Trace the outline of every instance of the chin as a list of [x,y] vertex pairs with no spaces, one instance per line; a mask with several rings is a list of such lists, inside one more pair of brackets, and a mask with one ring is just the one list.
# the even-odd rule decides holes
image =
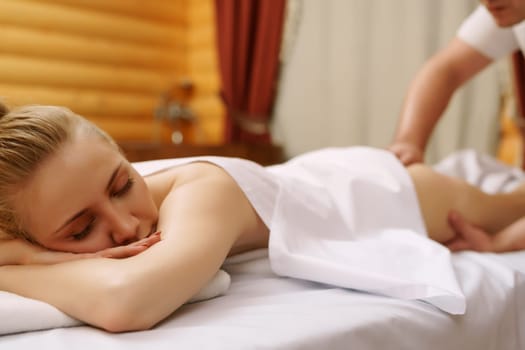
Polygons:
[[522,19],[524,18],[518,18],[506,16],[496,16],[492,15],[496,23],[499,27],[504,28],[510,27],[519,23],[524,20]]

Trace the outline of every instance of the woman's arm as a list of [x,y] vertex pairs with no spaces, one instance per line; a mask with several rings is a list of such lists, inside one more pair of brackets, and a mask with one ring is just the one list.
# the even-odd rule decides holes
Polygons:
[[0,266],[0,289],[8,291],[47,302],[78,319],[110,331],[123,331],[147,329],[165,318],[197,292],[217,271],[236,240],[242,233],[252,229],[258,224],[257,216],[243,193],[229,176],[217,167],[207,164],[194,164],[197,176],[190,176],[195,179],[175,186],[166,197],[161,207],[158,227],[162,232],[162,241],[138,255],[123,260],[103,259],[88,259],[47,266]]
[[11,238],[0,239],[0,266],[7,265],[26,265],[55,264],[74,260],[100,257],[120,259],[136,255],[142,252],[160,240],[160,234],[155,234],[127,245],[105,249],[94,253],[76,253],[53,251],[21,239]]

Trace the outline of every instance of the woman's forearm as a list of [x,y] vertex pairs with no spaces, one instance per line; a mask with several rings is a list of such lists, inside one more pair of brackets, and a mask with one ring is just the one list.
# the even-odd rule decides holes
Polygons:
[[211,246],[208,254],[205,246],[202,255],[183,254],[173,263],[166,263],[166,257],[173,262],[172,255],[178,253],[159,250],[155,253],[153,248],[138,256],[122,260],[106,259],[88,259],[52,265],[0,266],[0,289],[48,303],[73,317],[100,328],[114,332],[148,329],[172,313],[196,293],[213,275],[219,267],[224,257]]
[[[139,330],[149,328],[172,312],[185,301],[176,302],[177,293],[171,289],[169,279],[158,270],[150,274],[130,259],[123,260],[101,259],[90,259],[52,265],[0,266],[0,290],[8,291],[16,294],[46,302],[75,318],[92,325],[113,332]],[[179,287],[181,294],[185,294],[183,285]],[[171,291],[171,296],[165,293]],[[147,311],[149,305],[152,310]],[[160,309],[162,314],[157,313]]]
[[148,329],[169,315],[195,294],[217,271],[226,255],[228,243],[219,237],[215,239],[192,240],[188,239],[162,241],[137,256],[121,260],[100,258],[79,260],[52,265],[16,265],[0,267],[0,289],[51,304],[69,315],[89,324],[114,332]]
[[118,273],[116,266],[117,260],[103,259],[88,259],[52,265],[13,265],[0,267],[0,289],[27,297],[43,301],[52,305],[71,316],[98,327],[111,330],[111,321],[114,316],[114,310],[112,300],[118,285],[115,281]]

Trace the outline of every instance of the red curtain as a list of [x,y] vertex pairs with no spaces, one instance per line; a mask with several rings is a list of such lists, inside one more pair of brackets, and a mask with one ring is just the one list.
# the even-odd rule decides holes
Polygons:
[[222,94],[227,110],[226,133],[225,138],[227,142],[260,143],[272,143],[268,126],[272,110],[275,94],[284,17],[285,5],[286,0],[215,0],[219,61],[222,84]]
[[[518,126],[520,129],[522,137],[522,140],[525,140],[525,77],[525,59],[524,55],[522,51],[516,51],[512,57],[514,72],[514,91],[516,99],[517,109],[520,120]],[[522,163],[522,168],[525,168],[525,150],[524,148]]]

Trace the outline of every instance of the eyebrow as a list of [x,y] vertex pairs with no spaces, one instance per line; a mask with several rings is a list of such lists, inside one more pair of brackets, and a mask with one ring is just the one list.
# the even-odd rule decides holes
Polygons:
[[[57,233],[60,231],[69,224],[86,213],[88,209],[83,209],[71,217],[53,233]],[[105,192],[106,191],[107,193],[113,184],[117,175],[123,164],[121,161],[112,173],[106,186]]]

